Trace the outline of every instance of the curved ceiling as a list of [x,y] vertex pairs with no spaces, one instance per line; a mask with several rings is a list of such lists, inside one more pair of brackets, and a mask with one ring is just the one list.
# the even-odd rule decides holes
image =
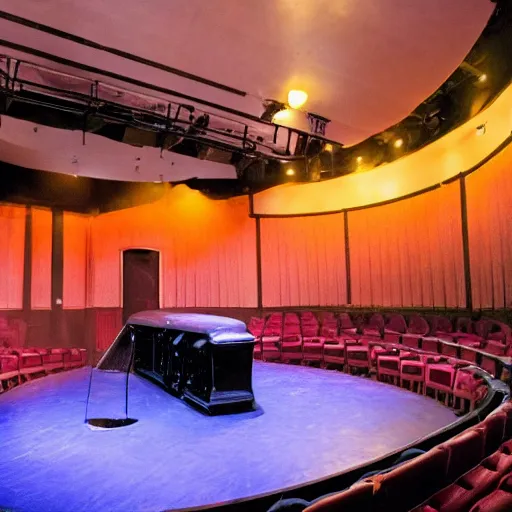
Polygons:
[[424,3],[405,0],[263,0],[254,1],[220,0],[209,2],[202,0],[125,0],[118,5],[102,0],[0,0],[0,9],[19,16],[239,89],[248,94],[242,96],[81,45],[2,19],[0,23],[1,39],[32,47],[59,56],[133,77],[255,115],[262,115],[261,99],[268,98],[285,101],[287,91],[292,88],[305,89],[309,94],[307,110],[332,119],[327,136],[348,145],[354,144],[394,124],[407,115],[445,80],[461,62],[479,36],[494,8],[490,0],[430,0]]
[[475,167],[508,142],[512,136],[512,85],[510,85],[490,106],[459,127],[427,146],[409,155],[366,172],[356,172],[327,181],[301,184],[290,183],[271,188],[254,195],[253,210],[254,214],[272,216],[297,215],[338,212],[345,209],[357,208],[392,200],[435,186]]

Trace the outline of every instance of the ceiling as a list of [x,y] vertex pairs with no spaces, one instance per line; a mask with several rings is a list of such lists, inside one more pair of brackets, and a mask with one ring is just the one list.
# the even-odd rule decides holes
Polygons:
[[[401,120],[443,83],[465,57],[485,26],[495,6],[490,0],[430,0],[424,3],[405,0],[267,0],[250,1],[230,0],[124,0],[113,9],[114,3],[106,0],[0,0],[1,10],[243,91],[247,95],[240,95],[125,59],[4,20],[0,20],[1,39],[32,47],[62,57],[138,79],[258,116],[263,112],[262,99],[269,98],[285,102],[288,89],[299,88],[310,93],[306,109],[332,120],[326,135],[347,145],[355,144]],[[44,61],[10,50],[4,50],[0,51],[29,60]],[[132,179],[115,174],[114,179]]]

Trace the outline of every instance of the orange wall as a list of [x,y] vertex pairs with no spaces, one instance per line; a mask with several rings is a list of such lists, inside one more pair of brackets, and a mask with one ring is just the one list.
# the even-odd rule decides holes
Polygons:
[[267,307],[286,306],[319,306],[346,304],[346,277],[344,231],[344,220],[343,213],[325,216],[276,219],[261,219],[262,276],[263,306]]
[[[248,198],[214,201],[181,185],[168,190],[164,198],[151,204],[92,217],[64,213],[64,282],[63,307],[67,309],[90,307],[117,308],[122,306],[122,250],[130,248],[158,249],[161,254],[161,307],[257,307],[256,221],[248,217]],[[427,193],[387,205],[348,212],[352,304],[364,306],[407,307],[464,307],[466,303],[462,242],[460,186],[458,181]],[[264,307],[344,305],[347,293],[343,213],[308,217],[261,219],[262,298]],[[512,149],[511,145],[466,179],[468,226],[473,305],[475,309],[512,307]],[[0,230],[4,238],[0,248],[0,309],[21,309],[23,305],[23,269],[26,207],[2,205],[0,209]],[[32,273],[31,306],[34,310],[51,308],[51,254],[52,216],[49,210],[32,208]]]
[[466,178],[471,278],[472,278],[473,306],[477,308],[510,308],[512,304],[512,146],[510,146],[480,169]]
[[52,256],[52,212],[48,209],[44,209],[32,208],[32,261],[31,284],[31,309],[51,309],[51,278]]
[[405,200],[378,207],[349,212],[349,241],[351,260],[352,303],[356,305],[373,306],[465,307],[465,287],[464,280],[460,196],[459,182],[455,182],[431,192]]
[[24,263],[24,253],[25,221],[26,211],[25,207],[12,206],[8,205],[0,205],[0,232],[2,235],[2,241],[0,244],[0,309],[22,309],[23,305],[23,285]]
[[84,309],[86,306],[88,245],[88,238],[91,219],[87,216],[65,212],[63,222],[63,309]]
[[91,230],[91,289],[88,294],[88,306],[101,307],[121,307],[121,251],[130,248],[147,248],[161,251],[161,307],[254,307],[257,303],[255,231],[255,220],[248,217],[248,201],[246,197],[220,201],[210,200],[198,192],[183,186],[177,186],[168,192],[164,199],[152,204],[101,215],[93,219]]

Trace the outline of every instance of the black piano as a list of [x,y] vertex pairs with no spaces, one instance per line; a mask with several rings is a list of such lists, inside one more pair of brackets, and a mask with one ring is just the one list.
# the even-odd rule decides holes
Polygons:
[[98,364],[97,368],[107,370],[131,369],[135,372],[156,382],[174,395],[211,414],[215,414],[253,410],[255,406],[252,384],[254,337],[248,332],[244,323],[235,319],[211,315],[170,313],[163,311],[147,311],[132,315],[112,346]]

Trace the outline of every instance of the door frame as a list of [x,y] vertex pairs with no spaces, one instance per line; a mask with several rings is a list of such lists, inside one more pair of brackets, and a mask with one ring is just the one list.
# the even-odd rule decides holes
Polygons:
[[163,251],[159,249],[149,247],[135,246],[131,246],[120,249],[119,255],[120,261],[120,277],[119,275],[120,283],[120,294],[119,301],[121,310],[124,308],[123,298],[124,286],[124,261],[123,256],[125,251],[134,250],[144,250],[157,252],[159,256],[158,280],[159,288],[158,306],[160,310],[163,306],[163,299],[164,295],[163,284]]

